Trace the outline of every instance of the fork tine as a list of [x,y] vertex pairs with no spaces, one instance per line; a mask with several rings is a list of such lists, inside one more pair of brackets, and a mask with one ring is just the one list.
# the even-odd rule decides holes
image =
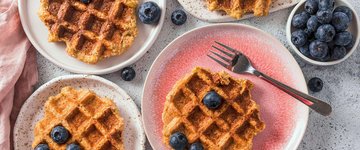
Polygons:
[[223,56],[222,56],[219,54],[215,52],[210,50],[210,52],[217,56],[223,60],[227,62],[231,62],[231,60]]
[[214,42],[229,50],[233,52],[238,54],[238,53],[242,54],[240,52],[228,46],[217,41]]
[[217,59],[210,55],[206,55],[216,62],[226,68],[227,68],[229,67],[230,66],[221,61]]
[[232,58],[234,57],[234,55],[227,52],[217,47],[212,45],[212,47],[226,55]]

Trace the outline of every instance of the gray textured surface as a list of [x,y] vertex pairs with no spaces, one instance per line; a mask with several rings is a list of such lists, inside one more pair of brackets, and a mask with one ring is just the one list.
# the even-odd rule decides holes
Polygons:
[[[310,93],[328,102],[333,106],[333,112],[331,116],[327,117],[323,117],[313,112],[310,112],[309,123],[303,140],[298,149],[360,149],[360,95],[360,53],[359,49],[348,59],[344,62],[335,66],[325,67],[314,66],[307,64],[292,52],[302,69],[307,80],[313,77],[320,77],[324,82],[324,88],[320,93]],[[120,72],[101,76],[114,82],[126,90],[131,97],[135,100],[136,104],[140,107],[141,94],[144,81],[151,64],[162,49],[169,43],[178,36],[191,29],[208,24],[188,15],[188,20],[185,25],[180,26],[176,26],[171,23],[170,18],[171,12],[176,9],[182,9],[176,0],[168,0],[166,18],[163,29],[159,35],[158,39],[149,51],[136,63],[132,65],[136,70],[137,75],[135,80],[131,82],[124,82],[120,76]],[[261,29],[271,34],[277,38],[288,48],[291,49],[286,40],[285,29],[287,18],[292,8],[270,14],[268,17],[256,18],[239,21],[241,23],[251,25]],[[38,54],[38,66],[40,77],[37,87],[58,76],[71,74],[56,66]],[[355,8],[360,15],[360,1],[356,0],[348,0]],[[151,149],[148,144],[147,149]]]

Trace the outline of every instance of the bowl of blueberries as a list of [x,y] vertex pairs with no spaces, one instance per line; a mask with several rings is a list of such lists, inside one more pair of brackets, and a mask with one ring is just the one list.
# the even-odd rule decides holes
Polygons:
[[301,0],[295,7],[291,13],[288,20],[286,29],[287,39],[291,46],[300,57],[306,61],[312,64],[324,66],[337,64],[347,59],[355,51],[360,39],[359,36],[359,19],[353,7],[345,0]]

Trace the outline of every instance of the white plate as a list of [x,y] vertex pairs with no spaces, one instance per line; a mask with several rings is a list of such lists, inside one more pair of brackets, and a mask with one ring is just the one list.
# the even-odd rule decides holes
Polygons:
[[77,88],[86,88],[91,90],[101,97],[107,97],[113,100],[118,108],[122,117],[124,120],[125,126],[123,134],[125,149],[130,150],[143,150],[146,139],[142,125],[141,119],[141,115],[136,105],[133,101],[127,94],[125,91],[115,84],[101,77],[89,75],[69,75],[67,76],[63,76],[53,79],[36,90],[26,101],[22,107],[15,124],[14,131],[14,144],[15,150],[31,150],[31,144],[34,138],[33,132],[35,125],[44,115],[43,108],[45,103],[49,96],[55,95],[59,93],[61,88],[65,86],[71,86]]
[[[227,22],[249,18],[254,16],[255,15],[249,13],[249,14],[244,15],[242,18],[238,19],[233,18],[227,15],[223,12],[217,11],[209,11],[207,7],[206,0],[178,0],[180,4],[184,7],[185,10],[194,16],[204,21],[211,22]],[[272,0],[271,9],[270,7],[270,12],[274,12],[283,9],[288,8],[296,4],[301,0]]]
[[[137,18],[138,34],[133,44],[124,54],[107,59],[104,60],[95,65],[86,64],[68,55],[65,50],[66,47],[64,43],[60,42],[48,42],[48,30],[44,24],[39,18],[37,13],[40,7],[40,0],[18,0],[19,4],[19,12],[22,24],[25,32],[27,36],[36,49],[46,58],[55,64],[64,69],[71,72],[87,74],[105,74],[117,71],[135,62],[143,56],[146,52],[152,45],[156,39],[163,25],[164,20],[165,16],[166,6],[166,0],[151,0],[158,4],[162,11],[161,17],[158,24],[156,26],[152,25],[145,25]],[[139,0],[139,5],[144,2],[148,0]]]
[[301,70],[296,61],[288,50],[275,38],[269,34],[256,28],[250,26],[238,24],[217,24],[198,28],[190,31],[177,38],[164,49],[156,59],[152,65],[145,82],[142,98],[142,112],[145,132],[151,145],[154,149],[161,150],[167,149],[162,140],[162,133],[163,125],[161,116],[164,108],[165,97],[175,83],[187,73],[191,72],[194,67],[198,66],[210,69],[213,71],[226,71],[236,78],[243,78],[248,79],[254,83],[254,88],[252,92],[253,99],[260,105],[260,115],[266,125],[265,130],[256,136],[254,140],[254,150],[295,150],[301,141],[306,129],[308,118],[308,107],[275,87],[269,83],[257,77],[250,75],[241,75],[230,72],[210,59],[206,56],[209,52],[214,41],[218,41],[240,50],[247,55],[257,69],[303,92],[307,93],[307,88],[305,80]]

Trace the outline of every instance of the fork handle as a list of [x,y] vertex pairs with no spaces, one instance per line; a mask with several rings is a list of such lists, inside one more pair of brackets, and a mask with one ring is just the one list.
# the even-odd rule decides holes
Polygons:
[[322,101],[316,98],[304,93],[299,91],[284,84],[259,71],[255,70],[254,73],[254,74],[282,90],[283,91],[295,98],[304,104],[308,106],[315,111],[324,116],[328,116],[332,112],[332,108],[329,104]]

